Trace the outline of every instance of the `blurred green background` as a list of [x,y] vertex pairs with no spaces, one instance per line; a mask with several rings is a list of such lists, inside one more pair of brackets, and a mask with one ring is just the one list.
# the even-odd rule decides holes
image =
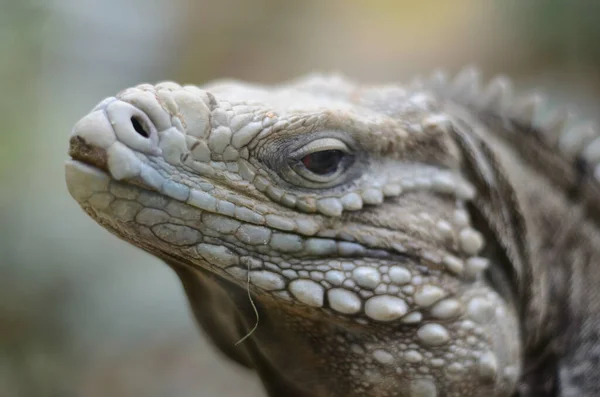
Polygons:
[[346,0],[319,1],[237,0],[88,0],[66,1],[0,0],[0,396],[261,396],[260,386],[251,374],[222,359],[195,329],[179,284],[173,273],[156,259],[116,239],[85,216],[66,191],[63,174],[69,132],[74,123],[104,97],[137,83],[167,80],[199,84],[220,76],[275,83],[315,70],[342,72],[350,77],[370,82],[401,81],[413,74],[426,72],[440,66],[456,72],[464,64],[477,64],[489,75],[506,71],[523,87],[542,86],[560,101],[581,108],[586,115],[596,119],[600,89],[600,2],[567,0],[527,1],[473,0],[438,1]]

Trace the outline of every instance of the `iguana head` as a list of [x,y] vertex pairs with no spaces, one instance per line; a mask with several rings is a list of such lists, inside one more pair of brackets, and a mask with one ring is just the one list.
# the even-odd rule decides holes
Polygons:
[[[295,325],[281,325],[281,332],[298,333],[292,337],[316,362],[298,362],[292,369],[309,373],[297,376],[300,383],[310,378],[310,366],[335,378],[314,385],[315,395],[331,396],[346,395],[401,396],[510,395],[520,370],[520,333],[510,296],[500,296],[481,273],[497,259],[494,242],[484,243],[485,230],[479,227],[469,204],[478,193],[465,166],[464,150],[456,136],[457,121],[444,103],[421,91],[395,86],[360,86],[335,76],[312,76],[284,85],[268,87],[221,81],[201,88],[168,83],[135,86],[103,101],[75,125],[70,141],[71,160],[66,165],[67,184],[72,195],[92,218],[119,237],[169,262],[193,269],[200,269],[226,282],[227,288],[250,291],[263,314],[315,325],[323,342],[307,340]],[[283,358],[262,348],[261,355],[276,369]],[[259,322],[255,342],[259,347],[269,344],[259,333],[265,326]],[[331,384],[346,383],[350,389],[332,390]],[[293,383],[295,374],[280,372]],[[240,308],[242,318],[253,316]]]

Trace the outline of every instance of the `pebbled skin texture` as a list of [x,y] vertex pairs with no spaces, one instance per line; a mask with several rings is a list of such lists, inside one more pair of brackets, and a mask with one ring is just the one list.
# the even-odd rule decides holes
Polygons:
[[468,68],[450,82],[443,73],[405,85],[363,86],[336,76],[313,75],[279,86],[259,86],[230,80],[200,87],[163,83],[130,88],[102,102],[76,124],[71,137],[66,177],[70,194],[97,223],[124,240],[163,259],[179,275],[199,325],[227,357],[258,372],[269,396],[327,397],[356,396],[424,397],[597,396],[600,388],[594,374],[600,369],[598,272],[594,271],[599,245],[596,164],[600,159],[600,142],[593,127],[569,124],[573,118],[565,112],[540,119],[537,97],[513,97],[508,79],[497,78],[481,91],[477,73]]

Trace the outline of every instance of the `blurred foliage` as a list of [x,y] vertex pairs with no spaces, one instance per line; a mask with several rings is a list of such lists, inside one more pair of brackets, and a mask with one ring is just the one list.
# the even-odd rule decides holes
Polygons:
[[522,37],[531,37],[532,41],[529,47],[532,52],[531,58],[538,58],[539,62],[550,63],[559,67],[575,63],[593,63],[600,67],[600,24],[598,19],[600,15],[600,2],[591,0],[538,0],[536,1],[522,1],[506,2],[507,11],[514,19]]
[[0,95],[0,118],[2,122],[2,128],[0,132],[0,180],[7,177],[9,182],[16,179],[7,174],[13,164],[18,163],[26,166],[27,162],[23,152],[28,132],[35,121],[36,108],[35,97],[36,85],[40,70],[41,39],[45,10],[32,1],[22,1],[0,0],[0,52],[1,56],[0,67],[0,81],[2,85],[2,95]]
[[[0,118],[2,125],[0,132],[0,230],[0,395],[5,396],[17,395],[17,389],[24,393],[28,389],[29,395],[40,395],[43,389],[38,389],[30,380],[39,378],[43,373],[52,378],[61,372],[62,363],[59,359],[63,344],[64,333],[54,328],[53,318],[56,309],[53,305],[57,300],[61,287],[58,283],[43,291],[33,288],[34,294],[25,293],[32,285],[18,270],[20,259],[15,250],[10,225],[14,225],[19,215],[12,205],[19,197],[23,183],[21,179],[31,164],[27,154],[27,147],[33,137],[31,132],[37,119],[35,93],[40,72],[41,34],[45,10],[29,0],[21,2],[2,0],[0,4],[0,84],[2,91],[0,98]],[[55,360],[55,365],[48,366],[53,373],[38,370],[45,360]],[[46,324],[45,331],[40,333],[39,324]]]

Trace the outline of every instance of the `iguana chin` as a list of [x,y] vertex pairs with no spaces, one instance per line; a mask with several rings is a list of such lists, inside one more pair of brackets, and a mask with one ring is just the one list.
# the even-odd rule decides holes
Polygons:
[[199,87],[172,83],[142,84],[104,100],[76,124],[71,136],[66,178],[70,194],[97,223],[124,240],[164,260],[180,277],[200,327],[226,356],[258,373],[269,396],[310,397],[392,396],[417,397],[599,396],[600,273],[597,264],[600,248],[598,222],[600,141],[594,128],[561,111],[541,118],[539,97],[513,97],[509,80],[500,76],[481,89],[477,71],[467,68],[450,81],[442,72],[407,85],[360,85],[335,75],[312,75],[283,85],[264,86],[226,80]]

